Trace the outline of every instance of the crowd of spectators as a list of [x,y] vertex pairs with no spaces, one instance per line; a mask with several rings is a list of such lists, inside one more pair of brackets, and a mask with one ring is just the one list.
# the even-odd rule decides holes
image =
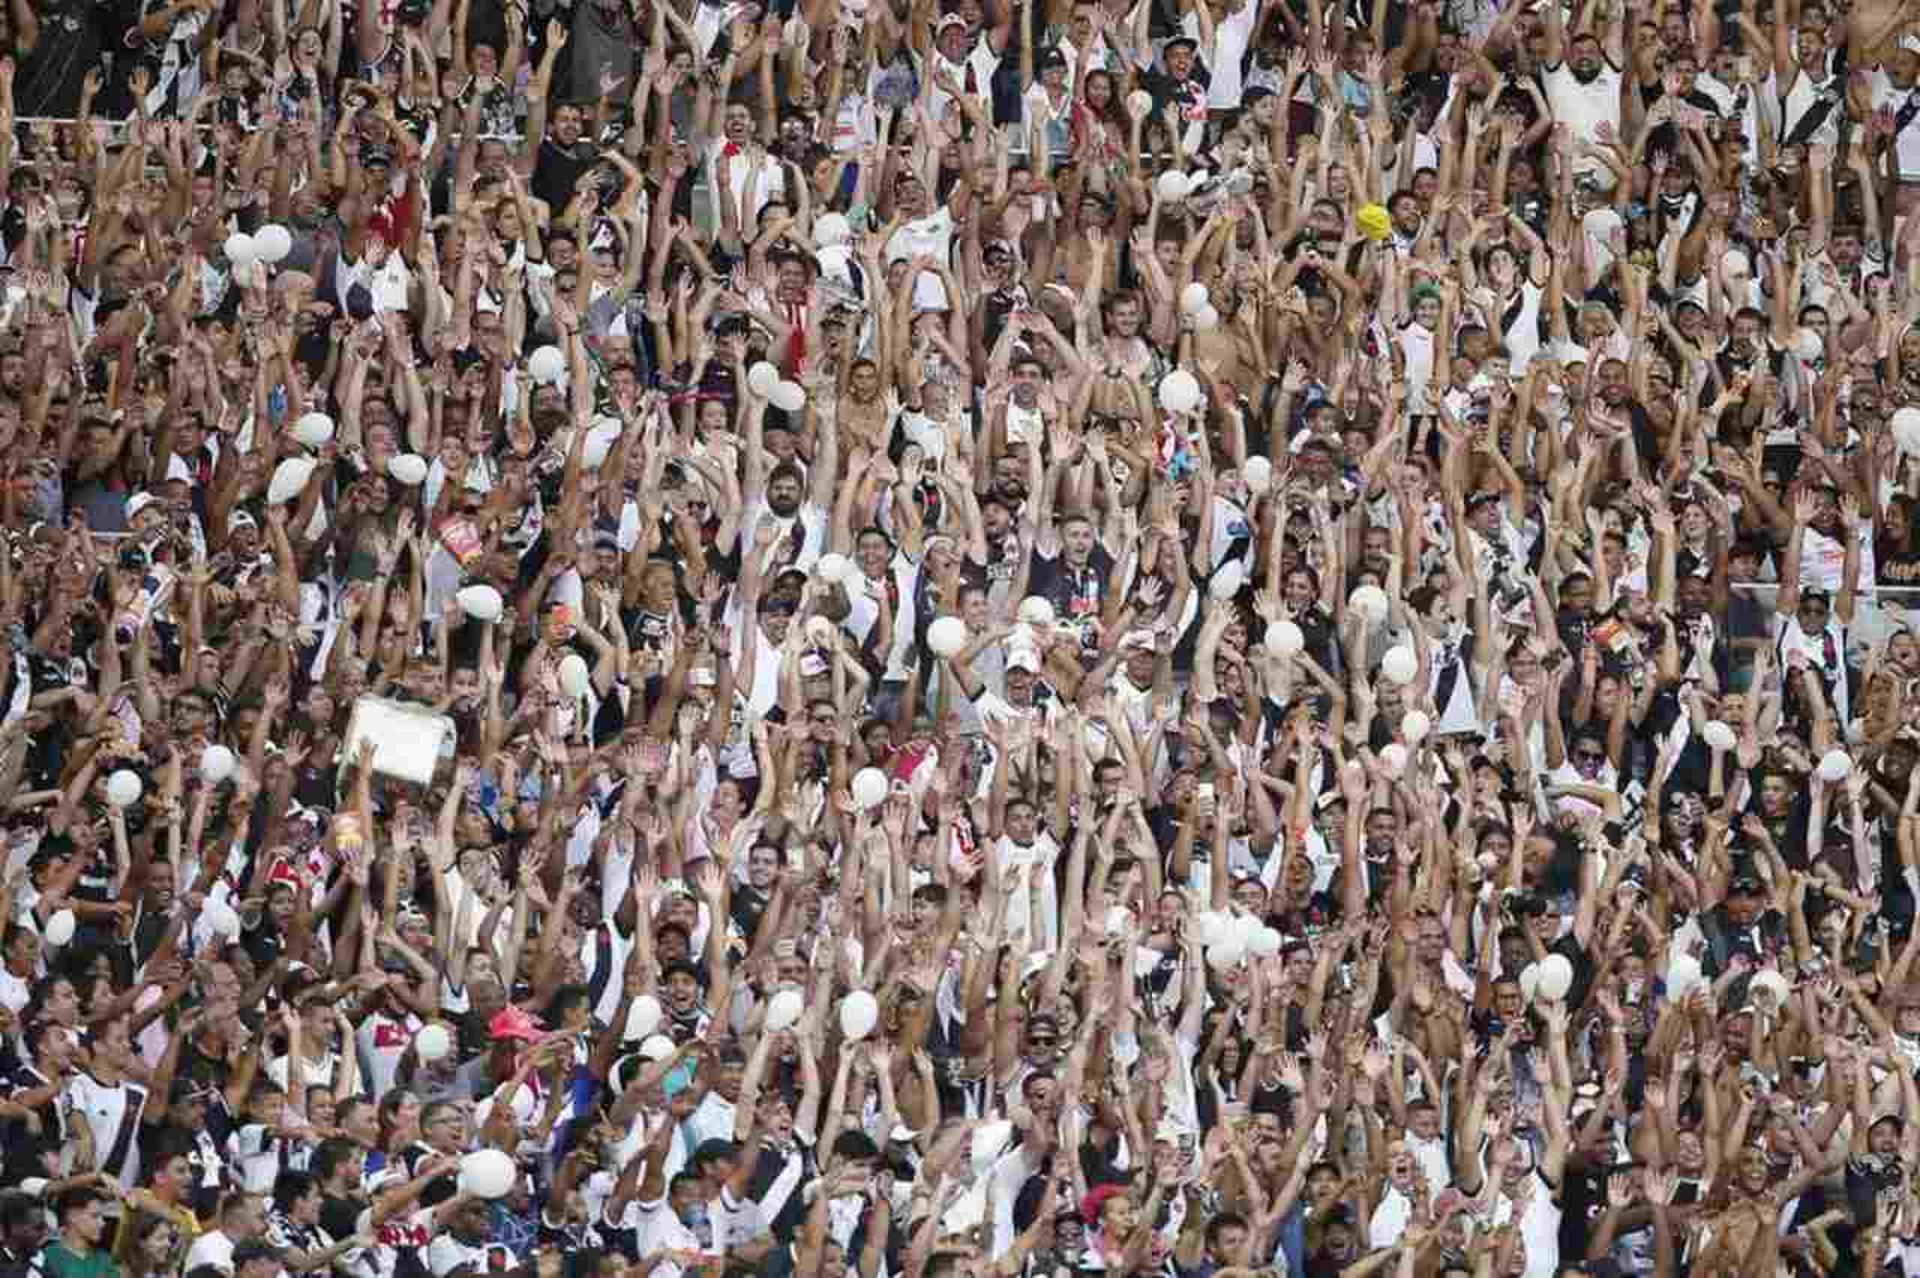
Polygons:
[[0,1278],[1496,1278],[1920,1278],[1920,3],[1890,0],[388,0],[5,0],[0,34]]

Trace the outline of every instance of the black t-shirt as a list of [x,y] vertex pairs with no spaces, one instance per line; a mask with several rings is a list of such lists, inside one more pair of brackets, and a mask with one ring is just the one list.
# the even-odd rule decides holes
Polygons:
[[19,116],[77,117],[83,81],[87,70],[98,68],[107,38],[110,8],[93,0],[50,0],[35,6],[39,20],[39,39],[33,51],[20,60],[14,87],[14,109]]
[[532,194],[555,210],[561,210],[571,198],[581,176],[596,163],[598,156],[590,141],[584,137],[569,147],[562,147],[550,138],[541,141],[530,186]]
[[328,1235],[337,1239],[351,1237],[357,1232],[360,1214],[371,1205],[365,1197],[355,1195],[339,1197],[323,1196],[319,1223]]

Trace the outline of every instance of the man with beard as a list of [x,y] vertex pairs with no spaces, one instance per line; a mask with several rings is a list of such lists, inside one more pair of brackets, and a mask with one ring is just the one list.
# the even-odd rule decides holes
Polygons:
[[[766,446],[768,402],[742,387],[740,392],[749,395],[743,502],[746,511],[739,534],[763,573],[770,579],[778,568],[809,569],[825,547],[838,468],[838,433],[824,422],[811,465],[811,485],[794,462],[781,462],[768,472]],[[762,526],[772,527],[773,539],[769,545],[759,545]]]
[[591,139],[584,136],[585,119],[582,107],[567,101],[553,107],[549,130],[548,92],[559,53],[569,40],[566,28],[557,18],[547,22],[546,47],[529,89],[530,106],[526,137],[541,139],[537,148],[522,148],[519,160],[521,172],[530,174],[530,193],[556,211],[565,208],[584,175],[593,167],[599,155]]
[[[1567,38],[1563,14],[1550,6],[1546,15],[1542,81],[1555,121],[1568,127],[1575,142],[1599,146],[1604,130],[1617,131],[1621,126],[1622,59],[1618,45],[1622,24],[1607,23],[1611,47],[1604,50],[1599,36],[1584,27]],[[1595,156],[1581,152],[1574,161],[1575,178],[1586,177],[1603,189],[1611,189],[1613,174]]]

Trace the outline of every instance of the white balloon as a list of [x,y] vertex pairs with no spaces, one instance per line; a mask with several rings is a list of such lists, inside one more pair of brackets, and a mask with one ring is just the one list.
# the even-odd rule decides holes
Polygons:
[[546,345],[538,348],[529,356],[527,366],[529,375],[536,384],[557,383],[564,373],[566,366],[565,356],[557,346]]
[[317,411],[304,414],[294,423],[293,434],[298,443],[310,448],[319,448],[331,441],[335,433],[335,423],[329,415]]
[[648,1061],[656,1063],[667,1060],[675,1055],[677,1048],[673,1040],[665,1035],[654,1033],[643,1037],[637,1050],[639,1055]]
[[664,1010],[658,999],[650,994],[641,994],[631,1002],[623,1037],[627,1040],[644,1040],[653,1034],[663,1018]]
[[1237,595],[1245,581],[1245,570],[1241,560],[1234,559],[1221,566],[1213,575],[1209,583],[1210,594],[1217,600],[1228,600]]
[[1129,114],[1132,119],[1141,119],[1151,112],[1153,101],[1151,94],[1144,89],[1136,89],[1128,95],[1127,102]]
[[425,481],[430,469],[429,463],[417,454],[401,453],[389,458],[387,465],[387,474],[398,482],[408,487],[417,487]]
[[1671,959],[1666,978],[1666,991],[1669,998],[1675,1000],[1682,999],[1704,980],[1701,966],[1696,958],[1691,955],[1682,953],[1676,955]]
[[294,233],[278,223],[269,223],[253,233],[253,251],[259,254],[259,259],[270,266],[294,251]]
[[54,946],[64,946],[72,940],[76,927],[76,917],[70,909],[62,909],[49,916],[44,927],[43,938],[47,944]]
[[787,988],[775,992],[768,1002],[764,1025],[766,1032],[776,1033],[786,1030],[799,1020],[803,1010],[803,1000],[799,989]]
[[1432,727],[1431,718],[1424,712],[1416,709],[1408,711],[1402,718],[1400,732],[1407,742],[1416,745],[1426,738]]
[[1216,308],[1210,303],[1193,312],[1191,317],[1194,329],[1200,332],[1207,332],[1216,329],[1219,325],[1221,318]]
[[112,807],[125,808],[133,804],[140,798],[143,791],[142,783],[138,775],[131,770],[121,769],[111,774],[107,783],[107,798]]
[[1531,1003],[1537,994],[1540,981],[1540,971],[1538,963],[1530,963],[1524,967],[1517,979],[1524,1002]]
[[293,246],[292,236],[285,226],[278,224],[268,224],[261,227],[254,237],[254,241],[258,257],[269,264],[278,263],[289,255]]
[[445,1026],[437,1022],[432,1022],[423,1026],[414,1036],[412,1042],[417,1059],[423,1063],[435,1061],[446,1057],[453,1049],[452,1035]]
[[1569,960],[1563,955],[1555,953],[1548,955],[1539,962],[1539,980],[1537,994],[1546,1001],[1557,1002],[1565,998],[1572,985],[1574,973]]
[[850,787],[856,810],[869,811],[881,805],[887,799],[890,789],[886,774],[878,768],[870,767],[859,770],[853,778]]
[[1902,451],[1911,455],[1920,455],[1920,407],[1908,406],[1897,409],[1891,416],[1890,424],[1893,437]]
[[1203,947],[1211,947],[1223,943],[1232,931],[1232,918],[1224,913],[1212,911],[1203,911],[1198,916],[1197,921],[1199,938]]
[[1282,939],[1278,930],[1263,925],[1257,928],[1249,941],[1248,950],[1250,954],[1261,957],[1270,956],[1279,952]]
[[780,380],[771,390],[768,397],[772,405],[788,413],[800,411],[806,403],[805,389],[795,382]]
[[1381,670],[1389,681],[1402,686],[1410,684],[1418,673],[1418,658],[1410,647],[1402,645],[1388,649],[1382,660]]
[[503,615],[504,601],[499,591],[491,585],[475,584],[460,589],[456,594],[456,600],[467,616],[484,623],[490,623],[498,620]]
[[1239,965],[1245,959],[1246,953],[1241,937],[1236,934],[1228,937],[1220,943],[1207,950],[1206,957],[1209,964],[1220,969],[1229,969]]
[[1733,750],[1737,742],[1737,736],[1732,727],[1723,721],[1711,720],[1702,727],[1702,735],[1706,743],[1711,749],[1723,752]]
[[517,1173],[517,1166],[513,1157],[502,1151],[489,1148],[464,1155],[461,1159],[458,1183],[461,1191],[475,1198],[490,1200],[502,1198],[511,1190]]
[[224,253],[231,266],[237,271],[246,267],[259,257],[259,249],[255,239],[241,231],[228,236],[224,244]]
[[1167,412],[1178,415],[1194,411],[1202,401],[1202,391],[1196,378],[1187,370],[1176,368],[1162,379],[1158,388],[1159,403]]
[[1247,458],[1241,469],[1241,475],[1250,493],[1257,495],[1265,493],[1271,488],[1273,473],[1272,464],[1267,458],[1255,455]]
[[816,648],[825,648],[832,644],[836,623],[823,616],[815,616],[808,619],[805,628],[805,633],[808,644]]
[[762,398],[768,398],[781,379],[778,370],[768,361],[758,361],[747,370],[746,380],[749,391]]
[[944,616],[936,619],[929,625],[927,636],[928,647],[938,657],[949,658],[957,654],[967,645],[967,626],[962,619],[952,616]]
[[1390,601],[1384,590],[1378,586],[1368,584],[1357,587],[1351,594],[1348,603],[1349,608],[1358,613],[1369,627],[1376,627],[1385,621],[1390,607]]
[[298,495],[305,487],[315,470],[315,462],[309,457],[290,457],[281,461],[276,468],[269,484],[266,500],[269,505],[283,505]]
[[1156,180],[1156,192],[1161,200],[1166,203],[1173,203],[1184,199],[1190,188],[1189,181],[1185,174],[1177,170],[1169,170],[1162,173]]
[[232,750],[222,745],[215,744],[207,747],[202,753],[199,766],[201,780],[208,785],[218,785],[233,775],[236,765],[236,758]]
[[829,585],[838,584],[846,579],[853,570],[853,565],[846,556],[835,553],[828,553],[820,556],[815,564],[814,572],[818,579]]
[[1288,658],[1300,652],[1304,646],[1304,634],[1296,623],[1284,619],[1268,627],[1265,638],[1267,648],[1275,657]]
[[1017,612],[1017,620],[1036,627],[1052,625],[1056,615],[1051,600],[1043,596],[1029,596],[1020,603]]
[[1182,290],[1180,297],[1180,307],[1183,314],[1193,315],[1210,304],[1210,292],[1204,283],[1196,281],[1189,284]]
[[1829,751],[1821,758],[1817,768],[1819,776],[1830,784],[1844,780],[1852,770],[1852,762],[1846,750],[1837,748]]
[[1812,363],[1820,359],[1824,350],[1824,344],[1819,334],[1810,328],[1802,327],[1795,334],[1793,346],[1796,355],[1802,362]]
[[588,687],[590,672],[584,659],[579,653],[569,653],[559,662],[558,673],[558,681],[561,689],[569,698],[577,698],[583,695]]
[[839,1007],[839,1019],[843,1036],[850,1042],[856,1042],[866,1037],[877,1026],[879,1011],[877,1001],[869,991],[855,990],[844,997]]
[[1409,755],[1406,747],[1398,742],[1390,742],[1382,747],[1379,756],[1379,761],[1383,772],[1390,778],[1398,778],[1404,774],[1409,760]]

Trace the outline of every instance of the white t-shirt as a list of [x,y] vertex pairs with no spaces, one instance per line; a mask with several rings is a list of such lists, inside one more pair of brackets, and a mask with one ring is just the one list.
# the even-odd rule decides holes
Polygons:
[[[946,205],[941,205],[933,213],[899,227],[887,243],[888,261],[907,260],[923,253],[943,263],[950,263],[954,221]],[[950,306],[939,277],[929,272],[922,272],[914,280],[913,306],[920,310],[948,310]]]
[[234,1269],[233,1256],[236,1242],[218,1229],[198,1236],[192,1243],[183,1266],[183,1271],[189,1271],[203,1265],[209,1265],[229,1274]]
[[[1203,60],[1209,70],[1208,105],[1211,111],[1237,110],[1241,105],[1244,87],[1241,70],[1254,29],[1257,5],[1250,0],[1243,0],[1238,9],[1215,21],[1213,54]],[[1182,20],[1181,33],[1197,40],[1200,35],[1198,17],[1190,10]]]
[[[1544,69],[1542,82],[1555,122],[1567,124],[1576,140],[1597,144],[1599,124],[1605,123],[1616,130],[1620,127],[1620,96],[1622,73],[1604,62],[1600,71],[1590,83],[1582,84],[1565,61]],[[1611,172],[1598,159],[1584,155],[1575,160],[1575,174],[1593,177],[1604,190],[1611,187]]]
[[442,1278],[457,1269],[466,1267],[478,1275],[487,1272],[487,1249],[485,1245],[473,1246],[461,1242],[449,1232],[443,1231],[435,1235],[428,1248],[428,1266],[434,1278]]

